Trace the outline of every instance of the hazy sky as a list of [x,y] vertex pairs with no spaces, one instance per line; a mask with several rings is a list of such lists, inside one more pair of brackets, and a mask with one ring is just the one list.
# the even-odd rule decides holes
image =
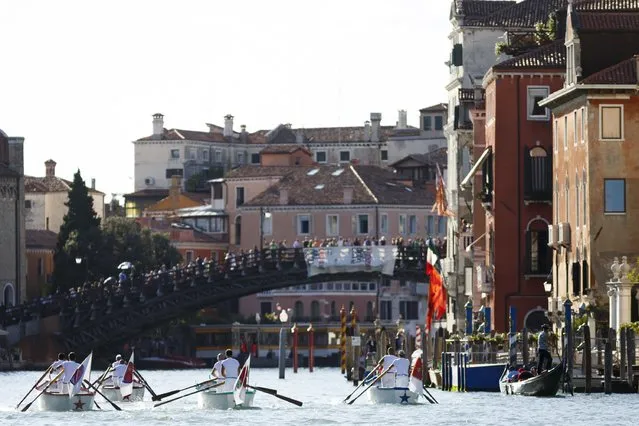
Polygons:
[[153,112],[165,114],[165,127],[206,131],[206,121],[223,125],[223,115],[234,114],[236,131],[244,123],[249,131],[272,128],[280,123],[292,123],[294,127],[362,125],[372,111],[383,113],[382,125],[395,124],[399,108],[408,110],[408,124],[417,126],[419,108],[446,101],[448,42],[450,0],[222,0],[36,1],[0,1],[0,128],[11,136],[24,136],[26,174],[44,176],[44,161],[52,157],[58,164],[57,175],[70,179],[78,167],[87,182],[96,177],[98,188],[108,194],[133,191],[133,140],[151,134]]

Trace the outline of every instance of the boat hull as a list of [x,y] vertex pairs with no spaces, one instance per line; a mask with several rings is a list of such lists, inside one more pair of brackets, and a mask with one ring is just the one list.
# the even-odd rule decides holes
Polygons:
[[385,388],[373,386],[367,390],[369,402],[376,404],[417,404],[418,402],[419,394],[411,391],[407,388],[401,387],[390,388]]
[[550,370],[542,374],[520,382],[508,382],[506,378],[508,374],[508,368],[505,369],[499,382],[501,392],[508,395],[541,396],[555,396],[560,388],[563,369],[563,364],[561,363]]
[[136,402],[143,401],[145,393],[145,388],[142,386],[136,386],[134,385],[132,393],[129,397],[123,399],[119,387],[110,386],[102,386],[100,390],[104,395],[108,399],[115,402]]
[[56,393],[44,392],[39,399],[39,407],[41,411],[88,411],[93,409],[94,405],[94,393],[80,393],[71,398],[68,393]]
[[211,390],[203,391],[198,394],[198,406],[203,409],[213,409],[226,410],[232,408],[245,408],[252,407],[255,391],[251,390],[247,390],[245,397],[244,403],[240,405],[236,405],[235,402],[233,392],[215,392],[215,388]]

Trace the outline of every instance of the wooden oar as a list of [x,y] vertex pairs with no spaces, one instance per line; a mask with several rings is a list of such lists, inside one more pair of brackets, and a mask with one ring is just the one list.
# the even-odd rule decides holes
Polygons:
[[143,385],[149,392],[152,396],[153,397],[153,401],[157,400],[161,400],[161,398],[157,399],[154,398],[158,398],[158,395],[153,391],[148,383],[137,370],[134,370],[133,372]]
[[[439,404],[438,402],[432,395],[427,388],[426,385],[423,385],[423,390],[425,393],[424,395],[429,402],[432,403]],[[427,397],[426,396],[427,393],[428,395],[432,401]]]
[[359,388],[365,384],[367,379],[373,374],[374,374],[377,367],[377,365],[361,382],[355,389],[355,390],[344,399],[343,402],[346,402]]
[[27,411],[30,407],[45,391],[63,375],[64,371],[63,369],[58,375],[54,377],[54,379],[50,381],[40,393],[29,403],[20,411],[24,412]]
[[120,407],[118,406],[108,398],[94,385],[88,382],[86,383],[92,388],[101,396],[108,402],[110,403],[112,407],[118,411],[122,411]]
[[295,399],[278,394],[277,390],[272,389],[268,388],[259,387],[259,386],[246,385],[247,388],[249,388],[266,393],[273,396],[293,404],[301,407],[304,403]]
[[[100,410],[102,410],[102,409],[97,402],[96,400],[95,402],[95,397],[93,402],[96,407]],[[91,383],[89,381],[85,379],[84,382],[87,386],[91,386]]]
[[216,378],[212,379],[202,382],[196,384],[188,387],[167,392],[154,396],[153,395],[152,401],[158,401],[162,399],[163,398],[177,394],[177,393],[203,385],[214,382],[214,381],[219,380]]
[[[170,400],[164,401],[154,405],[154,407],[158,407],[165,404],[175,401],[188,396],[214,388],[215,388],[224,384],[226,382],[220,382],[204,388],[196,390],[196,391],[188,393],[172,399]],[[195,386],[191,386],[191,388],[193,387]]]
[[16,409],[20,408],[19,407],[30,394],[40,383],[44,378],[50,371],[51,370],[51,366],[49,366],[42,376],[39,378],[33,386],[27,393],[20,401],[16,406]]
[[384,375],[388,373],[395,363],[395,361],[393,361],[386,370],[383,371],[371,384],[366,387],[362,393],[361,393],[356,397],[348,402],[349,405],[353,404],[356,400],[364,394],[369,389],[379,381]]

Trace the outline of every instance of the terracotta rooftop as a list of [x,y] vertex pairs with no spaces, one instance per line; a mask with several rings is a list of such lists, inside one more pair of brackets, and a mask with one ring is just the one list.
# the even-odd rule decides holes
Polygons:
[[579,12],[577,15],[577,21],[578,31],[584,31],[629,32],[639,32],[639,9],[635,12]]
[[463,26],[474,26],[478,24],[482,27],[482,19],[487,16],[499,10],[506,8],[515,4],[515,1],[480,1],[477,0],[473,1],[465,1],[461,2],[461,10],[457,11],[463,16]]
[[550,14],[567,6],[568,0],[525,0],[508,6],[500,8],[493,13],[485,17],[478,22],[478,26],[505,28],[510,28],[533,29],[536,23],[547,21]]
[[[313,128],[308,128],[300,129],[302,132],[307,142],[316,143],[320,142],[324,143],[353,142],[359,142],[366,141],[364,133],[364,126],[356,126],[354,127],[335,127]],[[380,140],[387,140],[388,136],[391,136],[395,128],[394,126],[380,126]]]
[[411,154],[401,159],[390,165],[392,167],[397,168],[404,162],[411,159],[425,165],[433,165],[438,164],[445,167],[447,164],[447,147],[443,147],[424,154]]
[[439,103],[434,105],[420,109],[420,112],[432,112],[447,111],[448,105],[444,103]]
[[[159,200],[166,198],[169,194],[169,189],[144,189],[135,192],[123,195],[126,198],[155,198]],[[204,202],[210,198],[211,193],[207,191],[208,192],[183,192],[180,194],[184,195],[193,200],[201,202]]]
[[46,249],[55,250],[56,247],[58,234],[52,231],[46,230],[37,230],[27,229],[25,234],[26,246],[27,249]]
[[497,64],[492,68],[497,70],[531,68],[560,69],[564,69],[566,65],[566,48],[564,44],[564,39],[560,39],[530,51]]
[[639,84],[637,72],[637,65],[638,57],[633,57],[591,75],[580,82],[582,84],[627,84],[631,85],[635,84]]
[[25,192],[66,192],[70,190],[70,186],[72,182],[55,176],[39,177],[25,176]]
[[300,144],[294,145],[296,144],[275,144],[266,147],[260,151],[260,153],[281,154],[287,154],[296,152],[298,150],[302,150],[310,154],[311,154],[305,146]]
[[580,11],[604,11],[608,10],[613,11],[635,11],[639,10],[639,0],[576,0],[573,5],[573,9]]
[[[285,189],[288,199],[288,205],[344,205],[344,187],[353,187],[352,205],[371,204],[428,205],[433,203],[434,195],[424,189],[412,188],[401,183],[393,172],[387,169],[375,166],[321,166],[274,167],[270,176],[282,176],[280,180],[269,188],[246,203],[245,206],[275,206],[280,205],[280,195]],[[258,169],[253,167],[246,167],[242,169]],[[247,170],[247,173],[253,174],[254,170]],[[259,169],[268,169],[272,167],[260,167]],[[269,176],[263,173],[263,177]]]

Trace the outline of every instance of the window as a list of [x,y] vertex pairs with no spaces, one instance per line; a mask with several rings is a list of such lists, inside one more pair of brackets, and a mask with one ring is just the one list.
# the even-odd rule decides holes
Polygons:
[[406,215],[399,215],[399,227],[398,231],[400,235],[406,235]]
[[187,264],[193,261],[193,251],[189,251],[191,250],[187,251],[186,252],[186,262]]
[[216,150],[215,153],[215,162],[219,164],[222,163],[222,151],[218,150]]
[[551,250],[548,246],[548,231],[546,221],[537,220],[530,224],[529,228],[526,232],[527,266],[527,273],[535,275],[546,275],[551,271],[552,265],[552,254]]
[[31,209],[32,207],[32,200],[25,200],[25,209]]
[[236,187],[236,207],[238,207],[244,204],[245,200],[244,201],[245,192],[243,187]]
[[426,232],[428,236],[432,236],[434,232],[434,217],[429,215],[427,218],[427,221]]
[[415,235],[417,232],[417,217],[414,215],[412,215],[408,217],[408,231],[409,235]]
[[335,236],[339,235],[339,219],[338,215],[327,215],[326,218],[326,234],[329,236]]
[[306,235],[310,234],[311,230],[311,219],[310,215],[298,215],[297,218],[297,231],[298,235]]
[[564,150],[567,150],[568,144],[568,115],[564,116],[564,120],[563,137],[563,144]]
[[358,226],[357,230],[359,234],[368,234],[369,232],[369,218],[367,214],[361,214],[359,215],[358,216]]
[[553,146],[555,154],[557,151],[558,153],[558,120],[554,120],[553,133]]
[[252,153],[251,156],[251,164],[260,164],[260,154],[258,153]]
[[180,157],[180,150],[178,149],[171,149],[170,152],[170,158],[173,159],[179,159]]
[[623,115],[623,105],[600,105],[600,140],[623,140],[624,136]]
[[262,217],[263,234],[266,235],[272,235],[273,233],[273,216],[272,214],[268,215],[268,216],[264,214]]
[[539,105],[539,102],[545,98],[549,96],[549,87],[545,86],[528,86],[527,98],[527,102],[528,120],[549,120],[550,114],[548,109]]
[[435,116],[434,118],[435,126],[435,130],[439,131],[443,130],[443,116]]
[[575,204],[576,208],[575,212],[576,218],[575,217],[576,225],[578,228],[580,225],[580,190],[579,177],[578,173],[576,173],[575,186]]
[[587,195],[587,186],[586,173],[585,168],[582,173],[582,181],[583,189],[582,193],[583,205],[583,218],[584,216],[583,224],[586,225],[587,223],[587,202],[588,204]]
[[424,116],[423,119],[423,130],[426,131],[431,131],[432,129],[432,117],[430,116]]
[[392,312],[392,301],[381,301],[380,304],[380,319],[383,320],[391,320],[393,319]]
[[625,179],[604,179],[604,213],[625,213],[626,209],[625,190]]
[[38,258],[37,267],[37,275],[40,277],[44,276],[44,259],[40,257]]
[[270,302],[261,302],[260,305],[260,309],[261,315],[263,318],[267,315],[265,314],[271,314],[272,312],[272,303]]
[[340,162],[350,162],[351,158],[350,157],[350,151],[340,151],[340,155],[339,153],[340,158]]
[[215,200],[219,200],[223,199],[223,186],[221,182],[217,182],[219,183],[213,183],[212,188],[213,186],[213,199]]
[[244,158],[244,153],[242,152],[238,152],[237,155],[237,164],[239,165],[243,165],[245,163]]
[[555,187],[554,185],[555,191],[554,214],[554,223],[558,223],[560,222],[559,217],[559,186],[558,179],[555,179]]
[[578,130],[577,115],[577,111],[574,111],[573,114],[573,142],[575,146],[577,145],[578,141],[578,133],[577,135]]
[[188,147],[186,148],[187,158],[190,160],[196,160],[197,158],[197,149],[192,147]]
[[183,169],[166,169],[166,173],[165,175],[167,179],[169,179],[174,176],[183,176]]
[[303,317],[304,315],[304,307],[303,302],[299,301],[296,301],[294,305],[294,318],[299,319]]
[[581,108],[581,133],[580,131],[581,142],[584,143],[586,138],[585,133],[586,110],[585,108]]
[[446,218],[444,217],[439,217],[438,224],[438,234],[442,235],[445,234],[446,234]]
[[381,150],[381,160],[384,161],[388,161],[388,150]]
[[537,146],[531,149],[525,148],[524,153],[524,201],[551,201],[552,191],[552,160],[547,154],[544,148]]
[[388,215],[386,214],[382,214],[380,217],[380,232],[383,234],[387,234],[388,232]]
[[314,299],[311,303],[311,319],[316,321],[320,319],[320,305],[318,301]]
[[569,194],[570,196],[569,189],[569,181],[567,176],[566,178],[564,187],[565,203],[565,221],[568,222],[570,221],[569,210],[570,212]]
[[327,161],[327,155],[326,151],[317,151],[315,154],[316,162],[319,163],[326,163]]
[[418,301],[399,301],[399,307],[400,315],[406,320],[418,320]]

